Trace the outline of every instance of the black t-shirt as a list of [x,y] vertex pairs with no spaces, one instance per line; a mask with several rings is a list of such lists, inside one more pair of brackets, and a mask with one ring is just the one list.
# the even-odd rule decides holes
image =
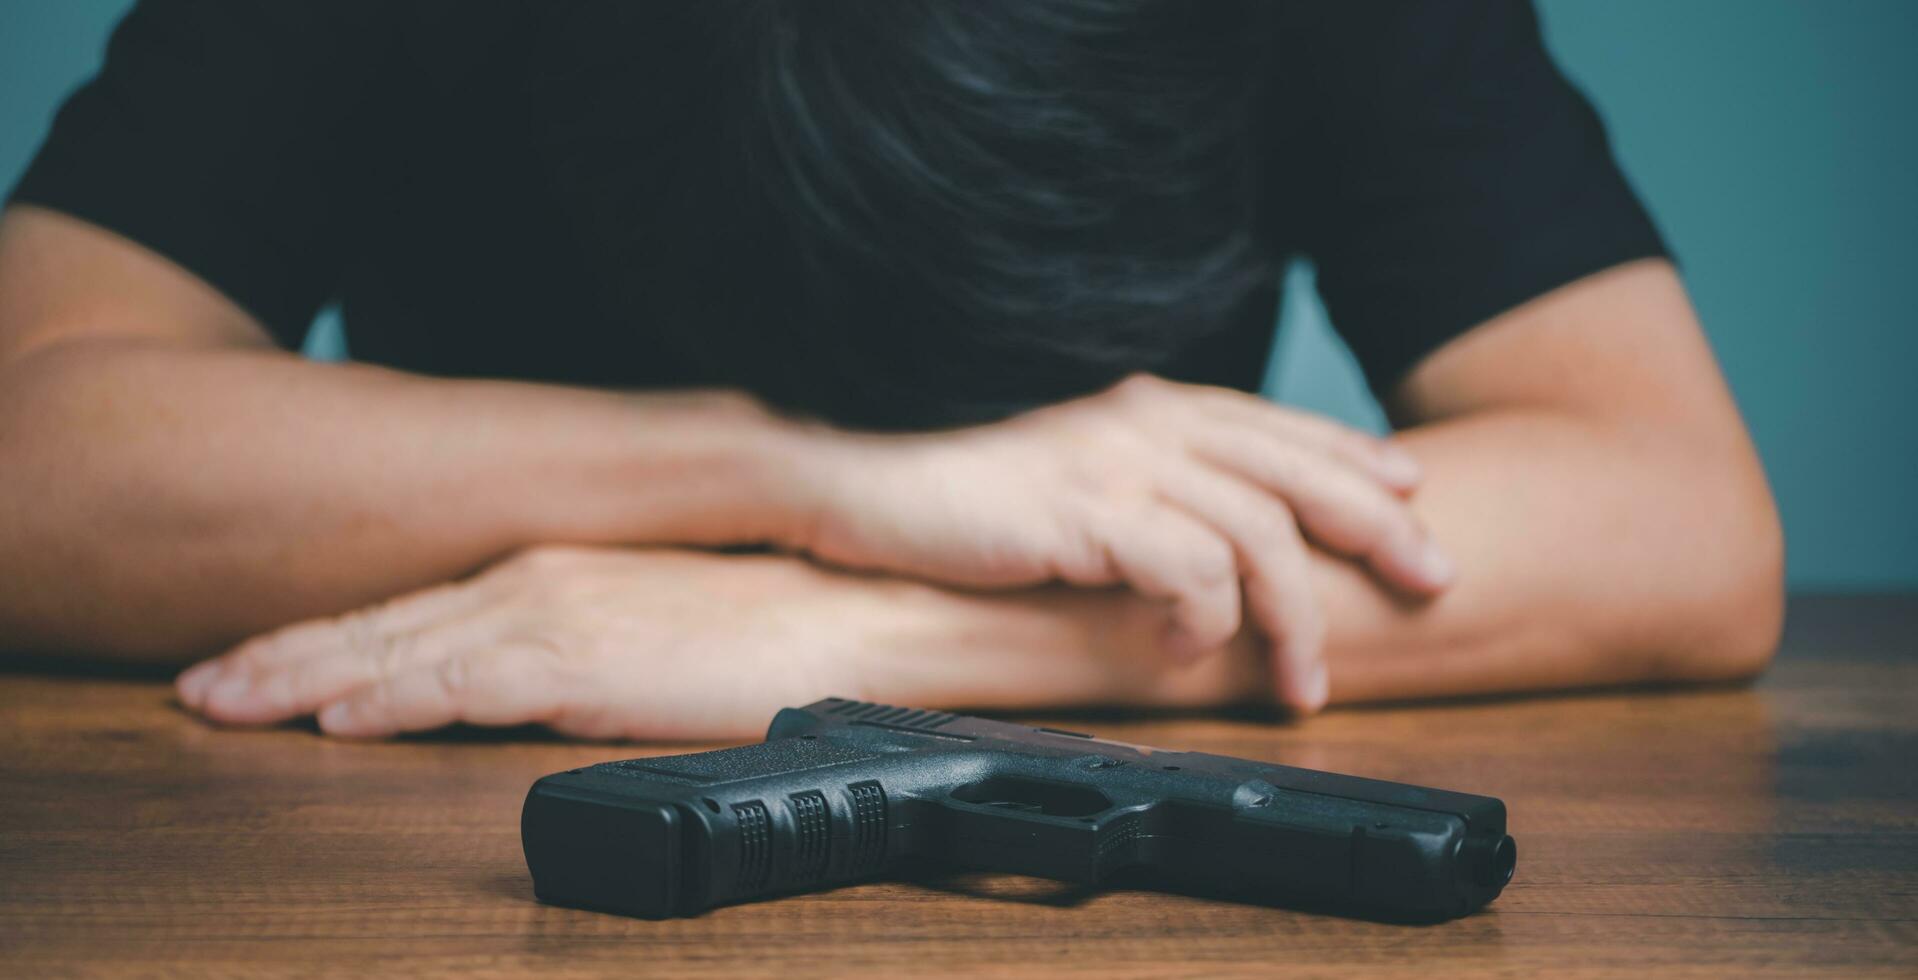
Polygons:
[[[808,409],[808,387],[858,382],[808,375],[805,338],[786,335],[804,319],[770,316],[744,332],[707,330],[685,297],[769,292],[760,309],[777,310],[778,237],[765,215],[740,212],[710,94],[715,16],[677,16],[669,5],[516,0],[276,0],[270,3],[145,0],[115,32],[102,73],[71,98],[13,198],[70,213],[139,242],[205,279],[261,321],[283,345],[297,345],[320,306],[341,302],[355,358],[425,373],[525,378],[622,387],[729,385],[760,389],[783,377],[782,400]],[[1329,0],[1291,4],[1269,43],[1274,88],[1259,174],[1259,231],[1272,254],[1309,256],[1331,316],[1377,390],[1387,390],[1424,355],[1475,324],[1564,283],[1623,261],[1663,253],[1658,236],[1615,165],[1597,115],[1548,60],[1531,6],[1521,0],[1452,4]],[[1255,390],[1272,340],[1277,282],[1246,294],[1227,328],[1195,339],[1166,363],[1137,365],[1175,377]],[[629,195],[587,198],[568,169],[593,153],[631,171]],[[868,405],[854,422],[942,421],[937,407]],[[627,231],[617,249],[604,240],[610,226]]]

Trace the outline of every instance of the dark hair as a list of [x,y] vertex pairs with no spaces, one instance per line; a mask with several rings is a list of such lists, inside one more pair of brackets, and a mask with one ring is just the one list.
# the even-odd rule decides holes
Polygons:
[[1243,0],[710,0],[702,5],[727,83],[709,111],[722,119],[744,191],[780,238],[761,244],[755,265],[786,269],[763,287],[775,295],[749,316],[782,318],[787,349],[755,388],[795,408],[865,425],[935,425],[980,420],[1100,387],[1133,370],[1150,368],[1225,321],[1251,290],[1275,281],[1278,263],[1255,240],[1253,127],[1261,57],[1253,6]]

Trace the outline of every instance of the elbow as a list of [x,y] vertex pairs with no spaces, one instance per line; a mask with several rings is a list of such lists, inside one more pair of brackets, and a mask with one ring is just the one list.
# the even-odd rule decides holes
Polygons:
[[1786,605],[1782,532],[1776,529],[1775,524],[1765,541],[1749,543],[1752,554],[1727,603],[1711,625],[1711,642],[1703,645],[1709,656],[1704,675],[1710,679],[1752,679],[1764,671],[1776,653],[1782,632]]
[[1698,681],[1753,679],[1766,669],[1778,648],[1786,607],[1785,546],[1782,525],[1773,498],[1754,460],[1750,475],[1736,482],[1741,485],[1718,496],[1719,519],[1702,523],[1710,535],[1695,552],[1706,560],[1695,572],[1700,588],[1693,590],[1679,630],[1691,655],[1683,658],[1675,679]]

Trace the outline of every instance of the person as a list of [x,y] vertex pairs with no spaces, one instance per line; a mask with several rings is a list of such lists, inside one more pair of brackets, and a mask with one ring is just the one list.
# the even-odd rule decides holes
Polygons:
[[[1549,61],[1530,5],[1112,0],[662,3],[143,0],[115,32],[102,72],[65,105],[0,222],[0,622],[11,647],[182,664],[180,702],[216,723],[261,724],[313,716],[324,733],[371,737],[448,725],[542,723],[577,737],[723,738],[755,732],[773,707],[832,694],[928,707],[1275,705],[1301,714],[1339,703],[1752,676],[1769,658],[1781,624],[1781,530],[1760,466],[1660,237],[1618,170],[1596,113]],[[1258,399],[1283,262],[1310,257],[1328,307],[1398,429],[1380,438]],[[323,364],[292,353],[319,308],[341,303],[355,361]]]

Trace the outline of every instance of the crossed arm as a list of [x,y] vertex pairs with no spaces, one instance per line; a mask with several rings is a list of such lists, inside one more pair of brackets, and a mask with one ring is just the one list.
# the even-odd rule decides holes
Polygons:
[[[264,634],[181,679],[182,700],[219,720],[264,721],[317,712],[328,731],[374,734],[446,723],[540,721],[583,735],[744,735],[774,703],[836,691],[911,703],[990,708],[1092,703],[1333,702],[1749,675],[1765,664],[1780,624],[1782,547],[1775,512],[1750,445],[1673,272],[1662,262],[1633,263],[1574,283],[1480,326],[1427,358],[1393,395],[1397,446],[1418,462],[1415,476],[1390,446],[1215,391],[1146,381],[994,430],[894,441],[852,437],[774,416],[727,392],[637,396],[505,382],[424,379],[364,366],[312,364],[273,350],[258,325],[204,283],[137,246],[58,214],[15,208],[0,223],[0,489],[0,578],[0,630],[17,646],[182,661]],[[826,569],[801,557],[681,550],[744,542],[808,553],[860,572]],[[940,488],[994,492],[991,526]],[[1187,474],[1188,479],[1115,495],[1127,472]],[[1087,468],[1116,457],[1132,471]]]

